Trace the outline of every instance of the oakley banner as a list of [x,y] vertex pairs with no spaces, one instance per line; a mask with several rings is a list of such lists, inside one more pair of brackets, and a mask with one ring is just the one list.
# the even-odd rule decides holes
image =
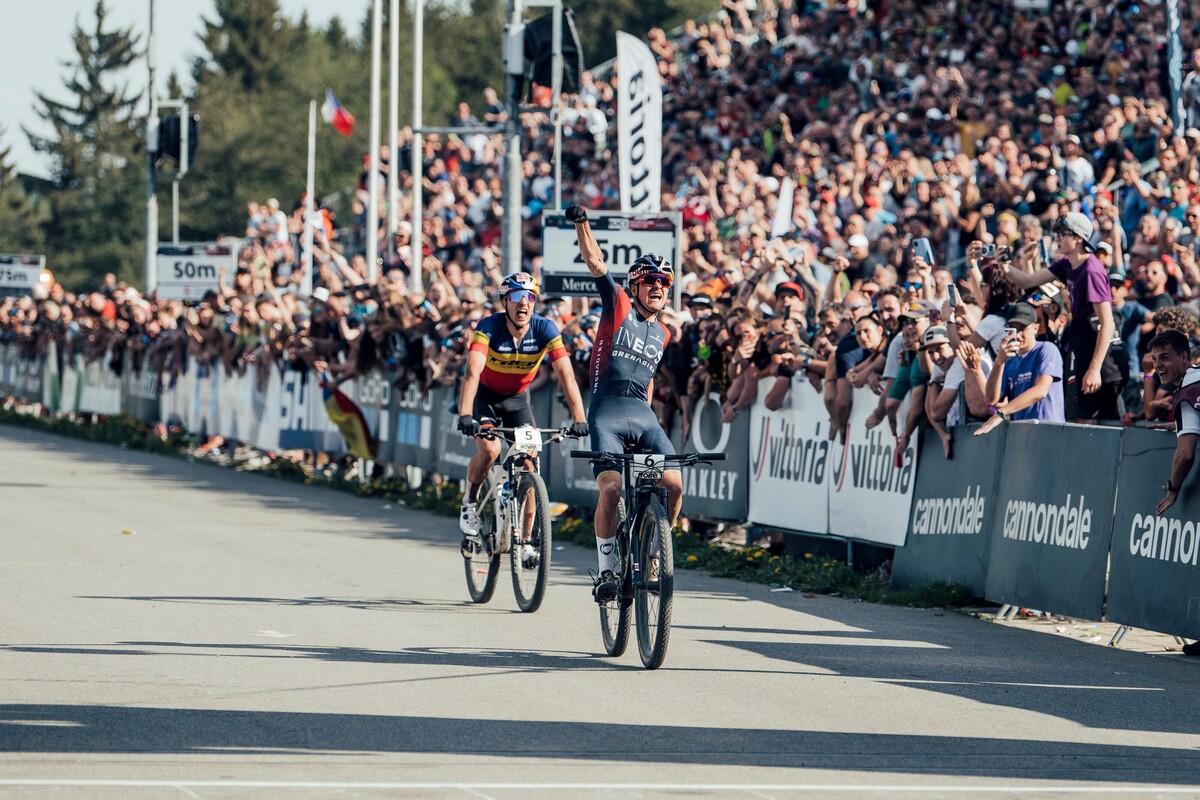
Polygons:
[[976,597],[984,594],[999,465],[1005,448],[1006,425],[982,437],[972,436],[973,429],[961,426],[953,429],[955,435],[952,459],[946,459],[940,438],[931,430],[924,430],[906,545],[895,550],[892,580],[895,586],[910,587],[940,581],[964,586]]
[[730,423],[723,423],[720,396],[716,393],[711,393],[696,404],[686,440],[678,423],[671,439],[677,452],[725,453],[728,460],[682,468],[684,486],[683,511],[685,515],[721,520],[745,521],[749,512],[748,492],[750,413],[743,411]]
[[1120,469],[1121,481],[1117,501],[1109,573],[1107,617],[1111,621],[1190,638],[1200,638],[1200,479],[1195,468],[1184,483],[1175,505],[1160,515],[1155,510],[1165,493],[1162,487],[1168,480],[1177,437],[1166,431],[1126,430],[1122,440]]
[[1081,425],[1006,423],[1007,434],[992,519],[992,532],[985,590],[987,600],[1087,619],[1101,620],[1121,444],[1122,429]]

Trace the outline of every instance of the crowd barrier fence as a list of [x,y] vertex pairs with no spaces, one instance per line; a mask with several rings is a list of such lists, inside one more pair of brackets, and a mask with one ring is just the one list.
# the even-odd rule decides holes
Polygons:
[[[678,419],[670,432],[677,449],[727,453],[728,461],[687,470],[684,505],[690,515],[895,547],[893,582],[904,587],[938,580],[959,583],[990,600],[1200,639],[1200,478],[1189,477],[1176,505],[1162,516],[1155,513],[1176,441],[1166,432],[1070,425],[1010,423],[982,438],[958,427],[952,460],[945,459],[938,437],[929,430],[897,457],[886,424],[868,431],[863,423],[878,398],[866,390],[856,391],[847,444],[830,440],[828,416],[820,393],[796,382],[782,408],[769,411],[761,400],[770,384],[764,381],[758,402],[730,423],[722,422],[719,397],[707,396],[693,410],[686,442]],[[144,365],[113,374],[106,358],[59,357],[52,344],[44,356],[28,358],[13,344],[0,346],[0,393],[40,403],[52,413],[126,414],[148,423],[164,421],[206,436],[219,434],[266,450],[297,449],[344,452],[341,435],[327,416],[315,375],[274,369],[227,374],[222,366],[195,363],[160,389],[159,376]],[[359,404],[377,441],[376,460],[461,479],[474,448],[456,429],[458,412],[452,390],[441,386],[422,394],[415,386],[396,388],[382,372],[344,381],[340,390]],[[546,451],[542,463],[552,499],[585,508],[595,507],[596,492],[589,465],[568,455],[585,444],[568,439]],[[569,421],[566,406],[552,385],[532,393],[535,415],[557,426]]]

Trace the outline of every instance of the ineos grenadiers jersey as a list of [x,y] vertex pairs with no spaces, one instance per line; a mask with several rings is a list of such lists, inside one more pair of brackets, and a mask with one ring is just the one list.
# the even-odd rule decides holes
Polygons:
[[632,396],[644,400],[648,399],[648,387],[669,341],[667,329],[661,323],[646,321],[636,310],[626,292],[616,284],[609,272],[596,280],[603,309],[593,347],[590,368],[591,373],[592,405],[607,397]]
[[544,317],[534,314],[523,338],[518,344],[508,328],[506,315],[502,312],[483,318],[477,323],[469,350],[484,353],[487,359],[480,375],[480,384],[505,396],[516,396],[526,389],[533,380],[541,363],[546,355],[553,362],[568,355],[556,325]]

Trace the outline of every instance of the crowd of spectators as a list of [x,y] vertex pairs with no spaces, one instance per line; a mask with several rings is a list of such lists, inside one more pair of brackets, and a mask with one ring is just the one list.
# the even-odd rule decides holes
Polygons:
[[[1187,123],[1175,129],[1164,93],[1165,6],[1155,2],[1065,0],[1040,13],[995,0],[936,3],[896,0],[835,4],[801,0],[723,0],[721,11],[671,34],[649,31],[664,89],[662,210],[682,213],[685,239],[677,271],[685,303],[664,316],[673,338],[655,386],[654,406],[665,423],[716,391],[730,420],[765,393],[767,406],[777,407],[798,391],[819,392],[836,436],[850,418],[855,388],[870,387],[878,398],[867,424],[888,424],[903,443],[929,424],[951,452],[954,426],[976,420],[984,433],[1005,417],[1158,424],[1170,415],[1169,395],[1143,363],[1145,344],[1157,330],[1176,329],[1200,343],[1196,305],[1200,289],[1200,94],[1194,72],[1186,78]],[[489,310],[500,276],[502,136],[425,135],[421,154],[425,207],[421,252],[413,252],[411,227],[404,221],[393,239],[380,220],[367,220],[366,173],[343,220],[323,209],[314,227],[315,289],[302,295],[303,204],[250,203],[236,271],[197,304],[159,301],[110,280],[96,292],[72,294],[52,282],[34,295],[0,302],[0,335],[31,349],[57,338],[60,352],[110,358],[114,369],[139,368],[126,354],[147,351],[153,368],[170,375],[190,359],[228,370],[322,367],[346,377],[381,367],[400,385],[456,382],[470,325]],[[583,74],[579,93],[566,97],[562,200],[596,209],[619,208],[614,74]],[[541,214],[553,201],[553,129],[548,111],[523,114],[523,267],[541,274]],[[545,297],[543,312],[557,321],[582,371],[596,321],[588,299]],[[382,150],[382,170],[398,169],[400,216],[409,216],[414,136],[405,129],[395,154]],[[504,106],[490,89],[477,108],[461,103],[451,124],[465,128],[504,121]],[[1191,7],[1182,3],[1185,71],[1200,70],[1200,37]],[[379,280],[370,283],[362,243],[379,236]],[[795,188],[792,209],[777,207],[787,185]]]

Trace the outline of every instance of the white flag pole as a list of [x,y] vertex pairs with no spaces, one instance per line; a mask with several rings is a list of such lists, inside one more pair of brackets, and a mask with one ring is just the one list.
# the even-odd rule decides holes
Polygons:
[[374,284],[377,278],[379,211],[379,199],[380,101],[382,26],[382,0],[373,0],[372,22],[370,107],[368,199],[366,234],[366,257],[369,283]]
[[411,148],[412,210],[410,246],[411,252],[410,277],[411,286],[424,289],[423,254],[423,136],[421,132],[423,125],[423,36],[424,0],[414,0],[412,115],[413,138]]
[[389,169],[387,183],[388,227],[388,248],[389,253],[395,246],[395,236],[398,226],[399,216],[397,131],[398,127],[399,59],[399,0],[390,0],[389,15],[389,46],[390,52],[389,75],[389,125],[386,138],[389,148]]
[[313,231],[315,203],[314,199],[315,183],[315,161],[317,105],[315,100],[311,100],[309,113],[305,214],[305,227],[303,239],[304,255],[303,273],[301,291],[302,296],[307,297],[311,295],[313,286]]

